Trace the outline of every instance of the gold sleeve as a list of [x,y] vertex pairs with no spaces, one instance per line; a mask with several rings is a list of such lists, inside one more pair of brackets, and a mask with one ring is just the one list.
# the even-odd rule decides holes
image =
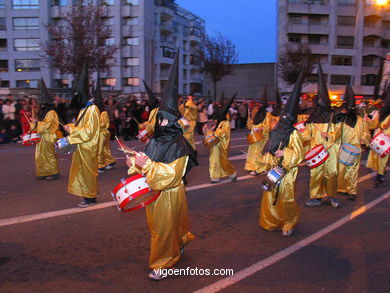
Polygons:
[[214,133],[218,138],[222,138],[225,137],[228,132],[230,127],[230,123],[227,121],[223,121],[219,126]]
[[37,132],[42,134],[45,133],[55,133],[55,132],[58,128],[59,123],[57,114],[54,110],[50,110],[45,116],[43,120],[44,121],[38,121],[37,124],[37,129],[36,127]]
[[301,133],[298,131],[293,131],[293,132],[290,136],[289,142],[288,146],[284,149],[283,162],[283,166],[286,170],[290,170],[291,169],[298,166],[302,161],[304,158],[304,149],[302,141],[303,141]]
[[[70,125],[70,134],[67,138],[71,144],[76,144],[88,142],[95,136],[96,132],[100,130],[100,114],[98,108],[94,105],[85,109],[87,112],[83,118],[84,122],[80,128],[80,126]],[[78,114],[81,115],[82,113]]]
[[109,127],[109,122],[110,124],[108,113],[105,111],[103,111],[100,116],[100,125],[101,129],[108,129]]

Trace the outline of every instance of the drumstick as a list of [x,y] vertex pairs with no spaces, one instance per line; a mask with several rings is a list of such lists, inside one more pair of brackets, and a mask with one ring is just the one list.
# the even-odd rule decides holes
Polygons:
[[27,114],[23,112],[24,115],[28,122],[31,123],[31,121],[27,115],[25,115]]
[[132,150],[128,150],[124,149],[123,145],[119,140],[117,137],[116,135],[115,137],[121,149],[125,154],[128,159],[130,157],[126,154],[129,153],[134,155],[138,155],[138,152]]

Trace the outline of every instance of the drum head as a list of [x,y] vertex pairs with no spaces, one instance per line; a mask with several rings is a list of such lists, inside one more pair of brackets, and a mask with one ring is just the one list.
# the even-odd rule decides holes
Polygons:
[[64,154],[70,154],[74,152],[76,150],[77,146],[76,144],[70,144],[68,145],[67,145],[61,148],[59,148],[56,150],[57,154],[63,155]]
[[159,197],[160,193],[159,191],[151,191],[149,192],[144,194],[140,196],[136,197],[131,200],[124,206],[123,211],[129,212],[130,211],[136,210],[144,207],[148,205],[154,201]]

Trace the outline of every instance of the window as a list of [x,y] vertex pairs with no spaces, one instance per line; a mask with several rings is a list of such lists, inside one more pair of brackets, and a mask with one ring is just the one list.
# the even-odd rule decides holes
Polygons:
[[382,27],[385,29],[389,30],[390,28],[390,21],[382,21]]
[[122,45],[139,45],[139,38],[137,37],[130,37],[122,39],[124,40],[124,44]]
[[338,25],[343,26],[354,26],[355,24],[355,16],[338,16],[337,21],[338,21]]
[[116,85],[116,79],[114,78],[102,78],[101,80],[103,88],[104,87],[115,87]]
[[390,40],[383,39],[381,42],[382,47],[385,48],[390,48]]
[[15,70],[16,72],[33,71],[40,71],[40,68],[41,64],[40,59],[16,59],[15,62]]
[[38,80],[17,80],[16,83],[16,87],[19,88],[38,88]]
[[9,82],[8,80],[0,80],[0,87],[3,88],[9,88],[10,83]]
[[308,35],[308,43],[311,44],[321,44],[321,35]]
[[68,0],[52,0],[51,5],[54,6],[67,6],[68,4]]
[[302,18],[303,17],[294,15],[289,17],[289,22],[292,24],[301,24],[302,22]]
[[163,57],[172,58],[172,60],[175,56],[175,52],[174,52],[173,48],[162,46],[161,45],[162,55]]
[[139,0],[124,0],[123,3],[124,1],[124,5],[139,5]]
[[0,17],[0,30],[6,30],[6,21],[5,17]]
[[374,61],[375,63],[376,56],[370,55],[368,56],[363,56],[362,61],[362,66],[367,67],[373,67],[374,65]]
[[337,4],[340,5],[354,5],[356,4],[356,0],[337,0]]
[[129,77],[131,78],[125,78],[124,81],[124,86],[139,86],[139,78],[133,77]]
[[106,17],[102,19],[103,25],[114,25],[115,23],[115,19],[112,17]]
[[195,36],[200,37],[202,36],[202,34],[201,30],[197,27],[190,27],[189,29],[189,33],[191,36]]
[[330,83],[333,85],[346,85],[346,84],[350,83],[351,77],[352,76],[346,75],[331,75],[331,79]]
[[101,3],[103,5],[114,5],[115,4],[115,0],[102,0]]
[[195,65],[197,66],[201,65],[201,60],[199,56],[193,55],[188,56],[190,57],[190,63],[191,65]]
[[0,60],[0,72],[8,72],[8,60]]
[[343,66],[352,66],[352,56],[332,56],[331,63],[332,65]]
[[5,0],[0,0],[0,9],[4,9],[5,7]]
[[127,18],[123,18],[123,25],[138,25],[139,23],[139,18],[137,17],[125,17]]
[[352,36],[337,36],[337,46],[340,47],[349,48],[353,48],[354,42],[354,37]]
[[301,43],[301,37],[300,35],[296,35],[293,34],[289,35],[289,42],[297,43]]
[[17,51],[33,51],[40,50],[40,48],[38,44],[39,40],[40,39],[14,39],[14,50]]
[[376,75],[374,74],[368,74],[366,75],[362,75],[361,78],[361,85],[366,86],[375,86],[376,80]]
[[364,38],[363,43],[364,47],[375,47],[375,39],[371,38]]
[[139,65],[139,58],[135,57],[128,57],[130,58],[125,58],[125,65],[130,66],[135,66]]
[[308,19],[308,24],[311,25],[320,25],[321,23],[321,16],[309,16]]
[[38,9],[39,7],[39,0],[12,0],[12,5],[13,9]]
[[0,51],[7,51],[7,39],[0,39]]
[[39,19],[34,17],[16,17],[18,18],[13,18],[13,30],[38,30],[39,28]]
[[54,87],[57,88],[69,88],[69,80],[67,79],[54,79]]
[[[306,81],[306,82],[311,83],[313,83],[314,84],[319,82],[319,75],[317,74],[308,74]],[[324,76],[325,81],[327,81],[327,76],[325,73]]]
[[115,38],[108,38],[106,39],[105,40],[105,45],[110,46],[114,46],[115,44]]
[[364,21],[364,26],[367,27],[375,27],[376,25],[376,20],[371,18],[365,18]]

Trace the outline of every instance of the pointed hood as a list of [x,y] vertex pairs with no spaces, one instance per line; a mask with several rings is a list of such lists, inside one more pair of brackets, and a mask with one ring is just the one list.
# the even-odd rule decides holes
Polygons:
[[[383,71],[384,61],[381,60],[380,65],[379,71],[377,75],[376,74],[375,82],[375,86],[373,96],[374,100],[375,99],[381,98],[381,95],[378,93],[380,92],[380,88],[381,80],[383,75]],[[384,96],[385,93],[383,93],[382,97],[383,96]]]
[[96,85],[95,89],[94,94],[94,104],[99,108],[100,112],[103,112],[104,110],[103,96],[101,91],[101,87],[100,76],[98,72]]
[[178,106],[178,90],[179,68],[179,62],[180,50],[176,54],[174,63],[173,63],[168,81],[167,86],[164,92],[162,100],[160,104],[159,112],[165,112],[170,114],[172,120],[175,116],[177,121],[181,116]]
[[218,109],[214,115],[214,120],[217,120],[217,128],[220,123],[221,122],[226,120],[227,119],[226,116],[232,103],[235,98],[237,94],[236,92],[230,99],[229,99]]
[[390,116],[390,87],[387,87],[387,89],[385,93],[384,94],[384,99],[381,110],[380,111],[380,122],[384,121],[389,114]]
[[295,122],[297,121],[297,117],[299,110],[299,104],[301,96],[302,87],[304,80],[304,68],[302,68],[293,89],[282,112],[282,116],[289,116],[290,119]]
[[40,94],[39,99],[38,99],[40,104],[45,104],[50,105],[54,104],[54,101],[52,97],[50,96],[44,80],[41,77],[40,84]]
[[344,99],[346,103],[346,106],[348,110],[355,110],[356,108],[356,104],[355,97],[351,83],[348,83],[345,90]]
[[262,123],[266,117],[267,113],[266,109],[268,105],[267,102],[267,86],[265,86],[263,90],[263,91],[260,102],[261,105],[259,110],[258,110],[253,118],[253,123],[256,125]]
[[88,63],[84,62],[78,81],[76,85],[75,92],[75,98],[78,99],[79,103],[81,107],[85,107],[90,98],[89,90],[89,86],[88,71],[87,64]]
[[280,94],[278,88],[276,88],[275,92],[276,96],[275,99],[275,103],[273,109],[272,115],[275,116],[279,116],[281,113],[282,108],[282,104]]
[[217,100],[218,103],[219,101],[220,105],[221,103],[222,105],[225,100],[225,93],[223,90],[221,95]]
[[267,103],[267,94],[268,96],[267,90],[267,86],[265,86],[263,90],[263,91],[260,103],[263,105],[261,106],[266,108],[268,106]]
[[320,64],[319,60],[317,64],[318,68],[319,79],[318,84],[318,99],[319,97],[318,103],[322,106],[326,108],[331,108],[331,101],[330,101],[328,89],[326,83],[325,77],[323,73],[321,63]]
[[337,121],[342,121],[343,121],[349,126],[353,128],[355,127],[357,121],[357,117],[356,106],[355,97],[351,83],[348,83],[346,87],[344,96],[345,104],[345,108],[348,112],[345,114],[341,113],[337,113],[336,116]]
[[149,102],[149,110],[151,110],[158,107],[159,102],[156,96],[155,96],[150,88],[145,81],[144,79],[143,81],[143,85],[144,83],[145,90],[148,96]]

